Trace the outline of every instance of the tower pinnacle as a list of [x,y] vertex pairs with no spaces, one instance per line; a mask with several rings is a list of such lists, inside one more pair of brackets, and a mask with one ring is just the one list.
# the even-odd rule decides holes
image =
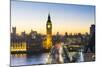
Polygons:
[[48,15],[48,22],[51,22],[50,12]]

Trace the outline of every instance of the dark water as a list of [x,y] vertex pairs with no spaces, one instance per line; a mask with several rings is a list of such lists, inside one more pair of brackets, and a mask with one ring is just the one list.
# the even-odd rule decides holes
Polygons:
[[[49,55],[48,57],[49,54],[47,53],[43,53],[41,54],[29,55],[29,56],[26,54],[15,54],[11,55],[11,66],[15,66],[26,65],[32,65],[45,64],[47,63],[48,59]],[[78,58],[76,62],[83,62],[84,61],[83,54],[82,52],[77,53],[79,54]],[[72,60],[72,56],[73,56],[78,52],[69,52],[69,54],[70,58],[69,56],[70,60]]]
[[48,56],[48,53],[45,53],[41,54],[37,54],[28,56],[27,54],[15,54],[11,55],[11,66],[15,66],[24,65],[33,65],[42,64],[46,64]]

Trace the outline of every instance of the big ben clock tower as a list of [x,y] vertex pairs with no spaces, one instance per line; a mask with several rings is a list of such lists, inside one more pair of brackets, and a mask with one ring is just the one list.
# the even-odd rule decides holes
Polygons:
[[52,46],[52,24],[50,16],[50,14],[48,14],[48,19],[46,25],[46,34],[47,32],[46,37],[46,49],[50,49]]

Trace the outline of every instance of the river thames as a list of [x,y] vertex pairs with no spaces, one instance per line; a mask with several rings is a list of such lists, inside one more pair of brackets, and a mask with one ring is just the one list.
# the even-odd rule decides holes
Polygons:
[[[20,66],[25,65],[41,65],[42,63],[42,65],[47,63],[48,61],[49,53],[43,53],[39,54],[35,54],[31,55],[23,54],[11,54],[11,66],[19,66],[22,65]],[[84,56],[82,52],[71,52],[69,53],[70,59],[71,61],[72,59],[72,57],[78,53],[79,54],[78,58],[76,62],[83,62],[84,61],[84,57],[82,56]]]
[[11,57],[11,66],[15,66],[26,65],[35,65],[42,64],[46,64],[46,63],[48,59],[47,60],[48,56],[48,53],[43,53],[41,54],[30,55],[28,57],[27,54],[12,54]]

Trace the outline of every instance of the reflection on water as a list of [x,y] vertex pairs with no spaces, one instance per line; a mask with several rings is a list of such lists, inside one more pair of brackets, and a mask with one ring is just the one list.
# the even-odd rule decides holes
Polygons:
[[44,53],[42,54],[37,54],[28,56],[27,54],[15,54],[11,55],[11,66],[16,66],[23,65],[27,65],[40,64],[45,64],[47,60],[48,54],[49,53]]
[[[43,53],[41,54],[30,55],[24,54],[12,54],[11,57],[11,66],[15,66],[24,65],[31,65],[42,64],[46,64],[48,60],[49,55],[48,57],[49,53]],[[82,52],[69,52],[69,57],[72,62],[74,56],[74,58],[76,58],[78,59],[74,62],[83,62],[84,61],[84,57],[82,56],[84,56]]]

